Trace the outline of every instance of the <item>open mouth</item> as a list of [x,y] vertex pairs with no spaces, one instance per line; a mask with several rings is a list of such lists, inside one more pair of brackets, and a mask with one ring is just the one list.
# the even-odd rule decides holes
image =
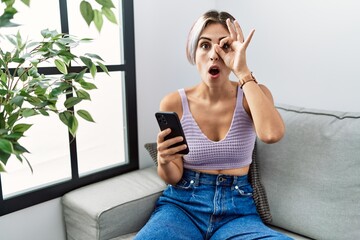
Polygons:
[[218,74],[219,74],[220,70],[216,67],[211,67],[208,72],[209,72],[210,75],[214,76]]

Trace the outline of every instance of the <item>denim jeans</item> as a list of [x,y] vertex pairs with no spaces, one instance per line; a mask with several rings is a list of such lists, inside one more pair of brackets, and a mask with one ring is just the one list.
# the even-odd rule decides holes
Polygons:
[[176,186],[169,185],[157,202],[155,210],[147,223],[139,232],[134,239],[139,240],[163,240],[179,240],[177,239],[192,240],[209,239],[214,240],[237,239],[291,239],[271,229],[264,225],[257,212],[255,204],[252,195],[253,190],[248,181],[247,176],[237,176],[205,174],[184,169],[184,173],[182,178]]

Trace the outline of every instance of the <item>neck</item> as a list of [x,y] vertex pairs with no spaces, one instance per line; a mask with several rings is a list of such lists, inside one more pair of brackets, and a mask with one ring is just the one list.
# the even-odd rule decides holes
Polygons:
[[214,101],[214,102],[228,98],[236,97],[237,91],[237,85],[235,82],[227,81],[226,83],[220,86],[210,86],[203,82],[197,86],[197,95],[198,97],[203,99],[207,99],[210,101]]

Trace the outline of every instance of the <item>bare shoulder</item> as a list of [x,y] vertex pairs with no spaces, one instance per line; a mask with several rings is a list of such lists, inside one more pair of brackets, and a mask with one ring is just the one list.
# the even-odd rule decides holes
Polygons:
[[160,111],[163,111],[176,112],[179,116],[181,119],[182,113],[182,104],[180,95],[177,90],[168,94],[161,100],[160,105]]

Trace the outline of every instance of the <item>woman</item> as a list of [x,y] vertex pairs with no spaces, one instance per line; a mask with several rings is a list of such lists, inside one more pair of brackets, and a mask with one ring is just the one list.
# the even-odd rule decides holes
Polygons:
[[[169,185],[157,202],[156,208],[150,220],[134,239],[220,239],[257,239],[261,238],[290,239],[265,226],[258,215],[252,196],[252,189],[247,178],[256,136],[267,144],[279,141],[284,133],[284,124],[274,105],[271,93],[265,86],[258,83],[246,63],[246,50],[254,33],[253,29],[245,40],[239,24],[231,15],[225,12],[209,11],[199,18],[190,31],[187,46],[187,55],[190,63],[195,64],[201,77],[201,82],[193,87],[176,91],[164,97],[160,104],[160,111],[175,111],[181,120],[188,146],[169,147],[182,141],[181,137],[164,140],[171,130],[167,129],[159,133],[157,138],[158,154],[158,174]],[[190,151],[186,156],[176,153],[188,147]],[[231,72],[236,76],[237,81],[231,81],[229,77]]]

